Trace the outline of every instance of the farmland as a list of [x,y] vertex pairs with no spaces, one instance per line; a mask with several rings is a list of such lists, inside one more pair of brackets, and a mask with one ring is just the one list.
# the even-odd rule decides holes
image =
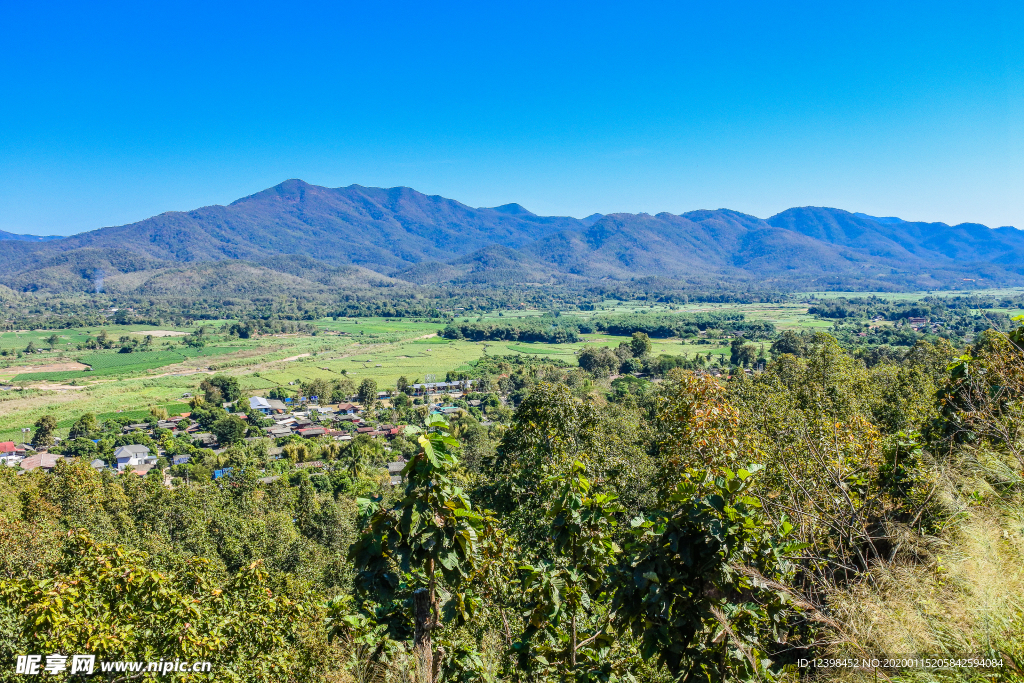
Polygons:
[[[616,347],[628,337],[594,333],[581,334],[577,342],[555,344],[514,341],[472,341],[438,338],[444,321],[409,318],[324,318],[308,322],[307,333],[258,335],[246,340],[226,334],[228,321],[203,321],[210,337],[204,348],[182,345],[183,336],[194,333],[199,323],[183,327],[132,325],[108,325],[86,329],[0,332],[0,383],[8,386],[0,395],[0,440],[14,440],[44,412],[52,413],[62,426],[84,412],[112,415],[181,403],[183,393],[194,392],[203,375],[219,372],[237,376],[244,390],[262,394],[275,387],[293,392],[295,383],[317,378],[336,379],[344,375],[357,383],[366,377],[376,380],[381,388],[393,387],[399,377],[421,381],[430,375],[442,380],[447,372],[462,369],[483,356],[526,355],[574,363],[580,351],[589,346]],[[743,314],[746,320],[771,322],[778,331],[830,329],[833,323],[807,314],[807,303],[707,304],[646,304],[605,301],[593,311],[506,310],[482,314],[448,316],[454,322],[492,323],[544,316],[581,321],[628,313],[643,315],[688,314]],[[694,338],[651,339],[653,356],[729,355],[727,340]],[[151,339],[133,353],[82,348],[102,331],[109,338]],[[40,352],[24,353],[30,343]]]

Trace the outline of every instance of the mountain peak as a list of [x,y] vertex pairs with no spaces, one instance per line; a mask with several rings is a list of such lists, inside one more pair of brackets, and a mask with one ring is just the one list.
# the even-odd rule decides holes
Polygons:
[[536,216],[536,215],[517,203],[511,203],[487,209],[490,210],[509,215]]
[[310,191],[314,191],[321,189],[300,179],[289,179],[272,187],[232,202],[229,206],[233,206],[250,201],[256,201],[277,198],[285,199],[295,201],[300,199],[305,194]]

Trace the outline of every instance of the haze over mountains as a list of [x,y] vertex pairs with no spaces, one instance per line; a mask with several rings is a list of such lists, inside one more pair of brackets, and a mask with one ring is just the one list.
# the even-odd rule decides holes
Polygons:
[[595,214],[584,219],[537,216],[518,204],[480,209],[406,188],[379,189],[357,186],[331,189],[293,179],[225,206],[210,206],[186,212],[169,212],[129,225],[104,228],[64,238],[28,240],[6,234],[0,261],[8,273],[8,285],[17,290],[90,291],[100,283],[117,292],[257,295],[374,285],[462,283],[495,284],[585,284],[597,281],[657,278],[680,288],[721,286],[761,289],[823,288],[882,289],[992,286],[1024,283],[1024,232],[1008,227],[993,229],[975,224],[918,223],[816,207],[792,208],[765,220],[726,209],[693,211],[683,214]]

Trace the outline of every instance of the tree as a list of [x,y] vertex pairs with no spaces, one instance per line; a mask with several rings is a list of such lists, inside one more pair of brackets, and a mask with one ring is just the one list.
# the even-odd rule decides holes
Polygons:
[[[432,634],[445,624],[462,625],[470,619],[478,602],[470,590],[469,581],[478,564],[482,536],[489,527],[490,518],[474,510],[467,496],[453,478],[458,462],[454,452],[459,443],[448,434],[448,424],[437,415],[427,425],[429,432],[419,437],[420,450],[401,472],[407,483],[403,497],[390,507],[384,507],[381,497],[365,502],[366,518],[362,533],[348,552],[358,571],[357,585],[364,600],[391,603],[393,611],[385,623],[394,635],[400,633],[407,618],[404,612],[405,598],[397,594],[403,581],[392,569],[413,573],[407,578],[417,587],[413,592],[414,650],[428,681],[437,681],[441,662],[441,653],[433,648]],[[438,579],[443,580],[451,596],[442,609],[438,599]]]
[[52,351],[60,339],[58,335],[54,333],[49,336],[46,340],[47,344]]
[[775,357],[784,354],[789,354],[800,357],[803,353],[804,344],[798,335],[792,330],[787,330],[770,346],[770,353]]
[[95,433],[99,431],[99,425],[96,416],[91,413],[87,413],[80,416],[72,426],[69,433],[69,438],[74,439],[83,438],[88,439],[92,437]]
[[400,376],[396,383],[396,388],[399,393],[407,393],[410,386],[408,380],[405,376]]
[[219,444],[224,445],[235,443],[242,440],[245,436],[247,429],[246,423],[239,418],[233,415],[228,415],[217,420],[211,427],[211,431],[216,437]]
[[574,461],[566,474],[551,476],[552,483],[561,483],[561,489],[547,516],[551,523],[551,538],[555,559],[523,567],[527,625],[518,647],[520,667],[526,671],[566,672],[569,678],[588,679],[577,675],[579,669],[601,669],[613,639],[608,630],[609,623],[597,624],[606,596],[606,574],[620,549],[612,542],[612,532],[616,524],[615,515],[623,511],[613,494],[593,492],[582,462]]
[[340,403],[349,401],[354,392],[354,386],[351,380],[346,377],[343,377],[335,382],[331,390],[330,403]]
[[53,445],[54,441],[54,433],[57,427],[57,422],[54,416],[47,414],[40,417],[34,424],[33,445],[37,447],[47,448]]
[[580,367],[596,376],[606,376],[610,373],[617,372],[621,362],[619,358],[611,351],[606,347],[587,347],[580,354],[578,361]]
[[652,344],[648,335],[642,332],[633,332],[630,344],[630,348],[635,358],[643,358],[651,353],[652,348]]
[[315,397],[319,402],[324,403],[328,401],[331,397],[331,386],[324,378],[317,378],[308,382],[303,382],[300,386],[302,394],[306,397],[311,399]]
[[753,344],[745,343],[743,337],[736,337],[731,344],[731,349],[730,364],[745,367],[752,364],[757,358],[757,349]]
[[23,353],[31,354],[36,353],[37,349],[34,343],[34,341],[30,341],[26,347]]
[[[613,605],[619,630],[631,632],[640,642],[644,659],[657,658],[675,678],[685,675],[688,682],[763,681],[775,678],[765,669],[771,662],[765,656],[766,641],[774,642],[776,629],[786,610],[786,595],[768,588],[785,580],[788,566],[784,556],[802,548],[803,544],[780,545],[765,522],[758,500],[749,494],[751,475],[761,468],[753,466],[735,471],[726,468],[706,475],[692,469],[658,509],[632,522],[634,538],[618,571]],[[785,522],[782,531],[786,533],[793,528]]]
[[[302,634],[323,618],[312,602],[291,591],[281,593],[260,562],[252,562],[225,577],[207,559],[193,558],[174,564],[173,569],[138,550],[98,542],[80,530],[72,535],[40,578],[0,578],[0,603],[9,607],[13,621],[4,621],[10,636],[17,636],[25,652],[89,653],[105,661],[211,661],[214,672],[204,676],[221,677],[223,670],[236,680],[311,680],[317,677],[316,644]],[[110,678],[122,682],[133,677]]]
[[200,390],[204,392],[208,403],[218,404],[223,401],[232,403],[241,398],[241,390],[236,377],[231,377],[223,375],[214,375],[213,377],[204,379],[200,385]]
[[378,395],[378,387],[375,380],[367,378],[360,383],[358,390],[358,399],[363,405],[365,409],[369,410],[375,405]]

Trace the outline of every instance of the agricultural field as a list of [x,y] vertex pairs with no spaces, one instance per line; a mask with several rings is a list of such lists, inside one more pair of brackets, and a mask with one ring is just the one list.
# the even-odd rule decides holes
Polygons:
[[[276,334],[243,339],[223,335],[224,321],[203,321],[211,335],[204,349],[183,346],[180,339],[197,327],[116,325],[70,330],[7,331],[0,334],[0,381],[0,440],[14,440],[44,412],[53,414],[63,428],[84,411],[103,416],[148,413],[149,407],[162,406],[172,411],[183,405],[184,393],[194,393],[203,376],[219,372],[236,376],[247,393],[265,393],[276,386],[288,390],[295,383],[316,378],[336,379],[343,375],[357,382],[372,377],[382,389],[392,387],[399,377],[422,381],[431,375],[442,380],[448,371],[464,369],[483,356],[523,354],[574,363],[580,351],[590,345],[615,347],[629,338],[603,334],[581,334],[579,342],[558,344],[543,343],[447,340],[436,336],[445,324],[438,320],[406,318],[325,318],[311,322],[316,334]],[[594,311],[563,311],[561,316],[585,319],[624,313],[743,313],[747,319],[772,322],[778,330],[831,329],[832,322],[809,315],[807,303],[759,304],[640,304],[606,301]],[[729,355],[725,340],[653,339],[653,355]],[[78,348],[103,330],[109,339],[153,337],[149,346],[132,353]],[[545,310],[514,310],[481,314],[454,315],[457,322],[496,321],[545,315]],[[17,356],[31,343],[42,352]],[[819,298],[854,294],[821,291]],[[922,293],[886,297],[926,296]],[[1019,290],[1005,290],[1003,294],[1019,294]],[[51,351],[52,334],[58,336]]]
[[[392,387],[401,375],[412,381],[432,375],[441,380],[449,370],[468,369],[470,363],[485,355],[527,354],[573,363],[579,351],[589,345],[616,346],[629,338],[590,333],[574,344],[451,341],[436,337],[443,325],[425,320],[384,318],[324,319],[312,322],[318,334],[279,334],[245,340],[213,334],[207,347],[198,350],[180,345],[180,335],[155,337],[154,350],[120,354],[115,350],[78,350],[74,347],[104,329],[109,337],[191,331],[141,326],[112,326],[91,330],[8,332],[0,336],[3,348],[23,350],[32,340],[42,353],[6,356],[0,371],[0,382],[6,385],[0,395],[0,440],[20,440],[22,428],[30,427],[41,413],[52,413],[64,430],[83,412],[93,412],[101,417],[146,415],[151,407],[162,406],[172,413],[184,410],[183,393],[194,393],[203,376],[219,372],[238,376],[242,387],[254,395],[305,380],[346,376],[356,382],[372,377],[383,388]],[[654,355],[728,354],[728,346],[653,339]],[[544,311],[512,311],[492,318],[539,316]],[[62,338],[51,352],[46,341],[53,333]],[[596,311],[580,315],[599,315],[610,311]],[[622,313],[635,308],[620,307]]]

